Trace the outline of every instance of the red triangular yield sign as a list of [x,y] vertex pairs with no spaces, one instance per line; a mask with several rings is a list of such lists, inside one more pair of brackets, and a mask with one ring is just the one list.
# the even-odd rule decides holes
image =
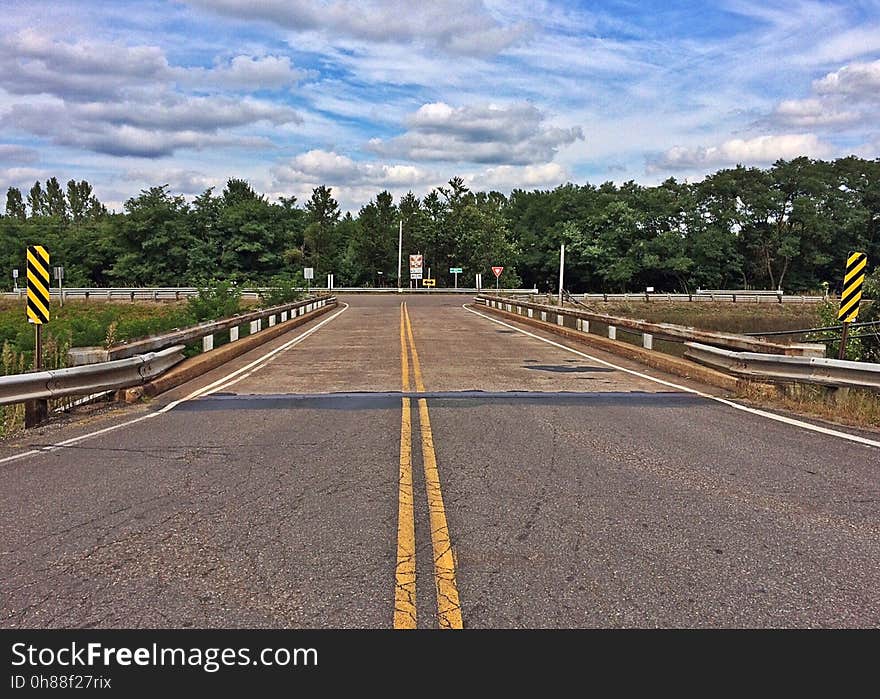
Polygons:
[[492,269],[492,271],[496,277],[497,278],[499,278],[505,268],[502,266],[494,266],[490,268]]

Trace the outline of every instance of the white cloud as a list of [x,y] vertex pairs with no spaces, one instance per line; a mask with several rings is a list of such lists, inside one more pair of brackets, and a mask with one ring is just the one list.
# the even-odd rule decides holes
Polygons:
[[498,52],[515,42],[527,30],[523,25],[506,26],[499,23],[480,0],[447,0],[441,3],[415,3],[404,0],[330,0],[321,4],[304,0],[262,0],[258,4],[248,0],[190,0],[196,4],[237,19],[266,21],[296,32],[318,31],[336,38],[348,38],[383,43],[400,43],[421,42],[454,53],[486,55]]
[[858,121],[862,116],[857,112],[839,109],[834,105],[815,98],[795,100],[784,100],[778,104],[771,117],[772,121],[783,126],[801,128],[806,127],[810,128],[815,127],[848,124]]
[[95,42],[61,42],[29,29],[0,39],[0,85],[11,93],[27,95],[45,93],[62,96],[69,100],[85,100],[116,95],[124,88],[139,84],[150,83],[170,77],[171,70],[162,50],[157,47],[145,46],[128,47],[123,45]]
[[207,175],[199,171],[174,168],[170,169],[129,170],[124,173],[123,178],[128,181],[135,182],[144,187],[156,186],[158,184],[168,184],[172,192],[188,195],[199,195],[212,186],[221,190],[225,185],[225,179]]
[[836,71],[829,73],[814,83],[814,88],[818,93],[829,95],[833,94],[850,96],[865,99],[880,99],[880,60],[866,63],[854,63],[847,65]]
[[526,103],[473,105],[455,108],[443,102],[423,105],[405,120],[410,129],[404,134],[386,141],[374,138],[368,145],[369,150],[385,156],[417,160],[498,164],[526,164],[549,161],[560,147],[584,138],[580,127],[564,128],[543,125],[545,115],[533,105]]
[[661,155],[648,160],[648,172],[668,170],[688,170],[742,164],[768,164],[780,159],[791,159],[802,156],[821,158],[831,155],[834,151],[832,146],[822,141],[815,134],[784,134],[782,135],[766,135],[748,139],[731,139],[717,146],[703,147],[673,147]]
[[465,176],[466,181],[477,189],[485,189],[490,188],[508,192],[515,188],[529,189],[534,188],[550,188],[563,184],[570,179],[570,175],[564,167],[556,163],[546,163],[538,165],[528,165],[523,167],[504,165],[487,168],[482,172]]
[[302,117],[286,104],[247,97],[187,94],[177,87],[183,84],[200,88],[215,86],[226,91],[239,87],[254,89],[289,86],[301,77],[286,57],[272,56],[254,57],[239,55],[210,69],[171,67],[160,48],[144,46],[132,47],[97,41],[61,42],[28,30],[0,39],[0,86],[11,96],[0,115],[0,126],[49,139],[54,143],[116,156],[163,157],[183,148],[201,149],[210,146],[238,145],[266,147],[267,140],[226,132],[263,123],[278,126],[302,123]]
[[278,89],[294,87],[307,73],[295,69],[288,56],[255,56],[239,55],[234,57],[227,63],[218,63],[212,68],[174,68],[175,78],[184,83],[206,86],[252,90]]
[[418,187],[436,179],[433,175],[415,166],[369,162],[358,162],[346,156],[332,152],[317,149],[298,155],[287,162],[276,166],[273,170],[277,182],[282,184],[293,183],[334,186],[347,185],[370,185],[377,188],[392,187]]

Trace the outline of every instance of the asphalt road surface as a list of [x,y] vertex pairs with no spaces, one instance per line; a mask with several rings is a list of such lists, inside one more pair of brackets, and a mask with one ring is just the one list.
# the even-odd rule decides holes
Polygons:
[[714,398],[720,393],[534,330],[467,310],[458,296],[343,296],[341,307],[148,404],[35,431],[0,448],[0,624],[4,627],[189,627],[368,628],[507,627],[752,627],[877,626],[880,620],[880,448],[737,409]]

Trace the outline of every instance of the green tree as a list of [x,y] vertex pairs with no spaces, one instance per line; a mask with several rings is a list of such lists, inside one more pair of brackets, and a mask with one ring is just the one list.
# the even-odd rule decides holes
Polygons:
[[40,181],[36,181],[29,191],[27,198],[27,202],[31,217],[43,216],[47,214],[45,193],[42,188]]
[[68,208],[64,193],[56,177],[53,176],[46,181],[45,200],[45,211],[48,216],[54,217],[60,221],[66,221],[68,216]]
[[7,217],[15,218],[21,221],[26,220],[26,210],[21,191],[15,187],[8,187],[5,210]]

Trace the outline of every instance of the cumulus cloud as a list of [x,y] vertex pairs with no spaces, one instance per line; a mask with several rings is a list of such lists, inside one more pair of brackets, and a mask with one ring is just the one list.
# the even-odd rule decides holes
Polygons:
[[170,66],[161,49],[153,47],[133,47],[97,42],[62,42],[28,30],[0,39],[0,86],[12,95],[28,95],[27,99],[10,103],[0,115],[0,125],[45,138],[57,144],[83,148],[103,154],[155,158],[173,154],[177,150],[229,145],[264,147],[269,143],[264,139],[238,136],[227,131],[263,123],[277,126],[302,123],[302,117],[288,105],[247,97],[243,99],[222,94],[187,94],[178,88],[183,85],[234,92],[235,87],[258,89],[292,85],[300,76],[286,57],[273,56],[253,57],[241,55],[207,69]]
[[219,63],[211,68],[175,68],[174,76],[181,82],[199,85],[252,90],[278,89],[292,87],[305,77],[305,73],[294,68],[288,56],[264,56],[260,57],[240,55],[234,57],[227,63]]
[[880,60],[871,62],[853,63],[847,65],[836,71],[829,73],[814,83],[814,88],[818,93],[828,95],[846,95],[859,98],[876,100],[880,98]]
[[384,156],[418,160],[520,165],[550,161],[560,147],[584,138],[580,127],[563,128],[544,125],[545,114],[533,105],[526,103],[473,105],[456,108],[442,102],[424,104],[406,120],[409,130],[402,135],[386,141],[374,138],[368,145],[369,150]]
[[190,0],[196,4],[237,19],[266,21],[297,32],[310,31],[325,32],[335,38],[340,37],[377,42],[405,43],[419,41],[455,53],[484,55],[498,52],[515,42],[527,29],[521,25],[507,26],[495,19],[481,0],[451,0],[441,3],[415,3],[404,0],[332,0],[320,4],[307,0],[263,0],[257,4],[250,0]]
[[482,172],[474,175],[468,175],[465,179],[475,187],[479,189],[490,188],[505,191],[509,191],[515,188],[529,189],[536,188],[548,188],[563,184],[569,179],[569,173],[565,168],[556,163],[547,163],[538,165],[516,166],[504,165],[488,168]]
[[117,103],[68,103],[59,99],[52,103],[39,105],[18,104],[11,107],[0,118],[0,124],[50,139],[57,144],[80,147],[110,155],[155,158],[169,155],[182,148],[200,149],[211,146],[229,145],[234,146],[263,147],[270,145],[265,139],[220,134],[222,130],[264,121],[273,124],[298,123],[301,119],[297,113],[289,108],[262,103],[254,100],[234,101],[222,98],[189,97],[168,93],[158,100],[145,103],[131,100]]
[[648,171],[652,173],[673,170],[683,170],[702,169],[739,164],[767,164],[779,159],[792,159],[800,156],[819,157],[826,157],[833,154],[833,148],[813,134],[785,134],[781,135],[766,135],[748,139],[733,139],[716,146],[704,147],[674,147],[659,156],[648,160]]
[[853,123],[861,119],[861,114],[855,111],[842,109],[834,105],[816,98],[797,100],[785,100],[778,104],[772,115],[772,121],[783,126],[805,128],[838,125]]
[[418,187],[434,180],[434,175],[412,165],[360,162],[334,152],[315,149],[299,155],[285,163],[278,165],[272,170],[278,184],[306,184],[316,186],[321,184],[335,186],[368,185],[379,187]]
[[161,49],[147,46],[128,47],[123,45],[94,42],[60,42],[32,30],[26,30],[0,39],[0,85],[12,94],[31,95],[45,93],[63,97],[68,100],[84,100],[113,97],[126,87],[170,78],[171,69]]
[[128,170],[123,174],[123,178],[128,181],[143,183],[152,186],[159,182],[169,185],[171,191],[182,194],[195,195],[201,194],[210,187],[221,188],[225,185],[225,179],[209,176],[200,171],[184,169],[162,169],[157,171],[149,170]]

